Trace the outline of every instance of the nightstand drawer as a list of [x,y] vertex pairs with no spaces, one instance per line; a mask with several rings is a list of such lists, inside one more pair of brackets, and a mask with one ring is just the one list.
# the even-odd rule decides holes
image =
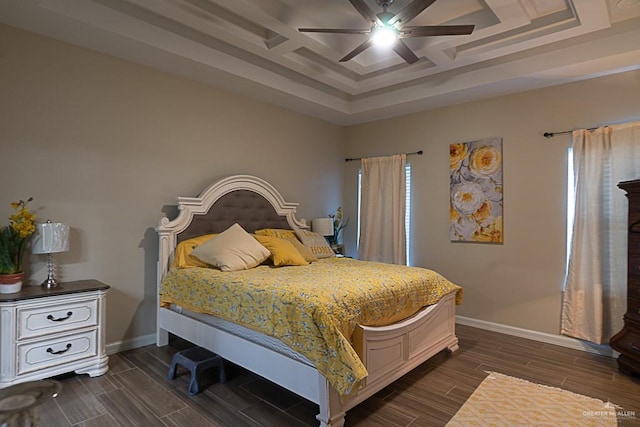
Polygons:
[[55,302],[49,305],[40,305],[32,307],[18,308],[18,324],[17,339],[20,340],[27,338],[35,337],[47,334],[79,329],[84,327],[97,325],[98,315],[97,302],[95,298],[81,300],[71,301],[64,301],[57,304]]
[[69,372],[80,374],[87,374],[93,377],[102,375],[108,371],[108,359],[105,348],[105,329],[106,297],[109,286],[96,280],[80,280],[60,283],[56,288],[48,289],[38,286],[23,286],[20,292],[12,294],[0,294],[0,348],[2,355],[0,359],[0,389],[16,384],[43,379]]
[[85,358],[94,357],[97,355],[96,345],[97,341],[97,330],[91,330],[86,332],[77,334],[72,334],[52,339],[38,341],[26,344],[18,344],[18,364],[17,375],[22,374],[55,366]]

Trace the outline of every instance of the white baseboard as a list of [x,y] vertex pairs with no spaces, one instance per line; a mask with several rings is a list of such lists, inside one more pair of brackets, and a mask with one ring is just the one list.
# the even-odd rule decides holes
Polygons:
[[151,334],[143,336],[124,340],[112,343],[106,344],[106,352],[108,355],[117,353],[123,351],[137,348],[145,346],[156,343],[156,334]]
[[566,336],[552,334],[530,330],[461,316],[456,315],[456,323],[464,325],[520,337],[546,343],[611,357],[617,357],[618,353],[609,346],[604,344],[600,345],[591,343]]

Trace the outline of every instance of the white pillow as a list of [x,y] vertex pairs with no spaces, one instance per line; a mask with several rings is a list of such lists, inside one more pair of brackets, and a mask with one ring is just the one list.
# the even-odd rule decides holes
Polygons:
[[240,225],[236,223],[220,234],[200,245],[192,251],[192,255],[206,263],[218,268],[223,271],[234,271],[250,269],[255,267],[263,262],[271,255],[268,249],[263,246],[251,235],[244,230]]
[[332,257],[336,255],[329,245],[324,237],[318,233],[305,230],[297,229],[296,234],[302,243],[303,243],[318,259]]

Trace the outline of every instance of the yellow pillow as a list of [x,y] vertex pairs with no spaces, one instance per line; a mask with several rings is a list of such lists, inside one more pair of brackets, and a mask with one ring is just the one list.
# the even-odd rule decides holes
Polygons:
[[291,237],[296,238],[296,234],[293,230],[285,229],[260,229],[255,231],[255,235],[264,236],[268,236],[286,239],[291,238]]
[[293,245],[298,251],[304,257],[306,261],[311,262],[317,261],[318,259],[311,251],[311,250],[304,245],[299,241],[297,237],[285,238],[285,240],[290,241]]
[[268,236],[254,235],[258,242],[268,249],[271,253],[274,266],[278,267],[281,266],[293,266],[308,265],[307,261],[303,256],[290,241],[276,237]]
[[198,246],[216,236],[218,234],[207,234],[183,241],[177,245],[174,253],[174,257],[171,268],[177,267],[182,268],[200,267],[205,268],[209,266],[197,258],[191,255],[192,251]]

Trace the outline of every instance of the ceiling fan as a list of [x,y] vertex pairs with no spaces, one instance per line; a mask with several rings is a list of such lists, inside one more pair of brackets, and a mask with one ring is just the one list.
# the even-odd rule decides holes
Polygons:
[[368,48],[377,43],[390,45],[393,50],[409,64],[413,64],[419,59],[415,54],[402,40],[408,38],[448,35],[465,35],[473,33],[474,25],[424,26],[407,26],[406,23],[414,18],[437,0],[415,0],[396,14],[386,11],[395,0],[375,0],[382,7],[383,11],[377,14],[372,11],[363,0],[348,0],[352,5],[372,25],[367,29],[298,28],[300,32],[330,33],[341,34],[357,34],[370,35],[368,39],[338,61],[345,62],[350,60]]

